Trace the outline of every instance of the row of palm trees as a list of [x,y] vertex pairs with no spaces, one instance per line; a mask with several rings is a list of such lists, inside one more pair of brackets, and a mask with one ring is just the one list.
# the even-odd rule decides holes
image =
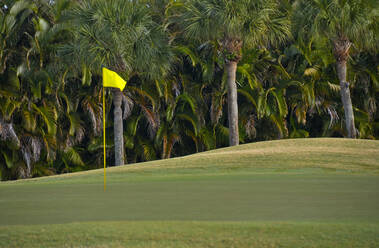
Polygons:
[[156,0],[127,1],[117,0],[46,1],[9,0],[2,3],[0,21],[0,102],[0,173],[3,180],[98,168],[102,163],[102,120],[101,67],[105,66],[115,71],[129,82],[125,90],[111,89],[105,96],[108,139],[107,143],[108,163],[116,165],[184,155],[225,146],[270,139],[329,136],[369,138],[379,138],[377,102],[378,104],[378,7],[371,0],[289,0],[285,1],[237,0],[192,0],[188,1]]

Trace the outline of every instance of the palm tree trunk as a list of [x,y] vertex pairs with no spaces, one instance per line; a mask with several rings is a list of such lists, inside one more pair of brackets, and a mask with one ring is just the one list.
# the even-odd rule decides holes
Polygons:
[[354,119],[354,115],[353,111],[351,98],[350,93],[349,84],[346,80],[347,62],[346,60],[337,61],[337,63],[336,70],[337,68],[337,73],[340,83],[340,88],[341,99],[342,101],[345,114],[345,121],[348,138],[356,138],[355,126]]
[[350,93],[349,84],[346,80],[347,68],[347,62],[349,55],[349,50],[352,44],[347,37],[342,37],[337,38],[333,42],[333,52],[336,59],[336,68],[337,74],[340,84],[340,92],[344,110],[345,114],[345,121],[348,138],[356,138],[355,126],[354,121],[354,115],[353,111],[351,98]]
[[229,133],[229,146],[232,146],[239,145],[239,141],[238,120],[238,110],[237,93],[236,78],[237,62],[235,61],[228,61],[226,64],[227,75],[228,105],[228,111]]
[[124,163],[124,150],[123,131],[122,110],[121,111],[122,96],[122,92],[118,89],[114,89],[113,93],[114,95],[113,101],[114,105],[114,132],[115,154],[115,164],[116,166],[125,164]]

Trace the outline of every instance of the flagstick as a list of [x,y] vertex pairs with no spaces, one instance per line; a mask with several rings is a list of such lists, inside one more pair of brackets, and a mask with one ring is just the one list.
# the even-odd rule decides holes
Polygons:
[[106,191],[106,142],[105,121],[105,91],[103,86],[103,139],[104,159],[104,191]]

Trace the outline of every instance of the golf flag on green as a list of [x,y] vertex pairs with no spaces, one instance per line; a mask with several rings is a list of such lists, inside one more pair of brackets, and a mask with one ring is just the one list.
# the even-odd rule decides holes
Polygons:
[[103,134],[104,164],[104,192],[106,189],[106,146],[105,119],[105,92],[104,88],[106,87],[110,87],[119,88],[122,92],[126,84],[126,81],[124,80],[115,72],[104,67],[102,68],[103,76]]

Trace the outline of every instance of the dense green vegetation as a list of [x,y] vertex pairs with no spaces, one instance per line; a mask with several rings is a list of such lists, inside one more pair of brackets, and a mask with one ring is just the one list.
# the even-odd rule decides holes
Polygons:
[[103,192],[102,169],[54,176],[4,182],[0,183],[0,247],[377,247],[379,243],[379,164],[378,156],[379,141],[322,138],[318,139],[294,139],[260,142],[215,150],[177,158],[109,168],[107,191]]
[[129,82],[123,92],[107,89],[106,102],[108,165],[133,163],[180,156],[241,143],[288,138],[315,137],[355,137],[365,139],[379,139],[379,102],[378,5],[374,0],[280,0],[243,0],[233,1],[191,0],[187,1],[161,0],[124,1],[120,0],[1,0],[0,6],[0,180],[35,177],[98,168],[102,166],[102,93],[101,65],[114,70]]

